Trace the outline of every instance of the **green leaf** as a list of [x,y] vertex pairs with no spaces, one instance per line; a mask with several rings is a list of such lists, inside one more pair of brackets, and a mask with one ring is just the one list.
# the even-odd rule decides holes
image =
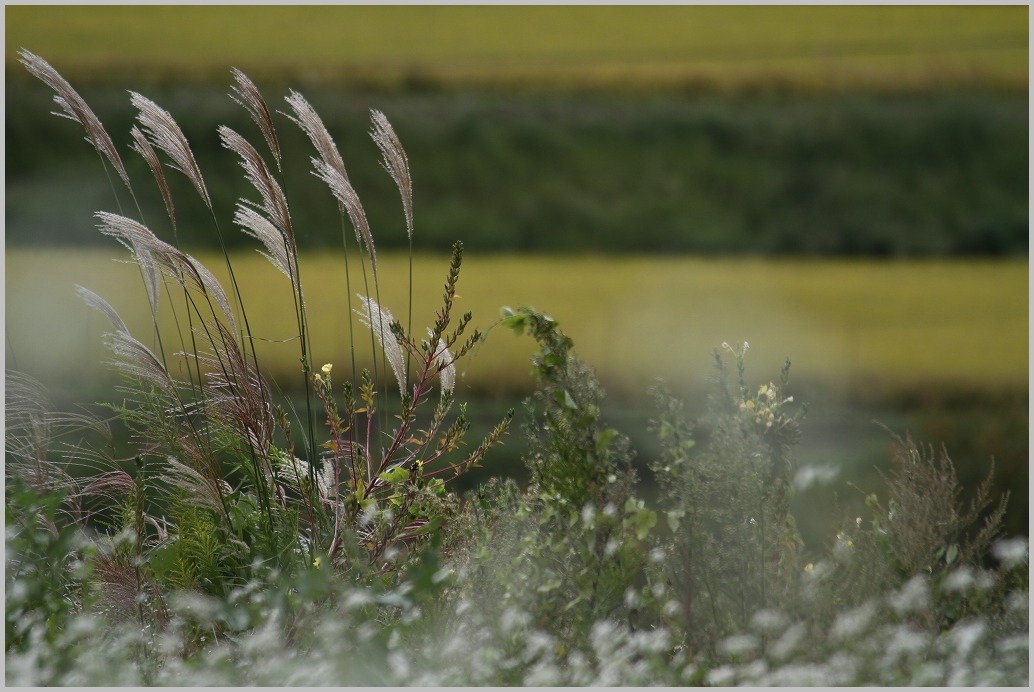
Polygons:
[[959,549],[957,544],[952,544],[947,550],[945,557],[946,564],[951,565],[955,560],[958,557]]
[[644,508],[638,511],[635,517],[635,528],[638,540],[644,540],[650,531],[657,523],[657,513],[651,510]]
[[162,579],[175,570],[175,563],[178,552],[175,536],[171,536],[169,539],[153,550],[148,554],[147,563],[157,578]]
[[401,466],[397,466],[378,475],[379,479],[391,484],[395,484],[407,480],[410,475],[409,471]]
[[578,410],[578,405],[570,393],[567,389],[558,389],[552,393],[552,397],[557,404],[567,409],[574,411]]
[[443,517],[433,517],[425,525],[412,532],[411,535],[416,536],[429,534],[433,533],[439,529],[443,523]]
[[526,315],[519,313],[515,313],[511,308],[504,306],[501,310],[502,319],[501,323],[505,326],[513,330],[518,337],[523,334],[528,324]]
[[606,428],[598,433],[596,443],[596,449],[597,453],[601,452],[606,449],[612,440],[618,433],[618,431],[612,428]]

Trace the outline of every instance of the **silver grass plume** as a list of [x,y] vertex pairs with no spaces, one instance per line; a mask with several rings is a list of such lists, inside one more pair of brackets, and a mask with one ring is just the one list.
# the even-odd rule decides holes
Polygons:
[[110,304],[94,292],[80,285],[76,285],[76,292],[89,306],[103,313],[109,320],[116,331],[123,333],[130,333],[125,323]]
[[[291,267],[291,263],[283,237],[279,230],[267,218],[250,206],[239,204],[234,217],[234,223],[240,226],[244,232],[262,242],[268,252],[257,251],[269,260],[271,264],[283,273],[296,284]],[[295,284],[295,289],[300,292],[300,287]]]
[[156,303],[158,276],[155,267],[159,266],[170,276],[182,284],[187,282],[214,301],[227,321],[235,328],[235,322],[230,304],[221,286],[208,269],[195,259],[171,245],[157,238],[147,227],[132,219],[108,212],[98,212],[94,215],[101,220],[100,230],[102,234],[114,237],[132,252],[135,260],[143,268],[149,294],[152,298],[152,304]]
[[172,487],[183,491],[185,498],[196,507],[210,510],[219,516],[223,511],[222,497],[232,493],[232,489],[226,481],[216,476],[208,477],[173,457],[169,456],[158,479]]
[[262,378],[247,362],[243,352],[237,348],[227,348],[222,345],[234,343],[233,336],[222,323],[215,323],[215,334],[199,330],[196,334],[210,346],[211,352],[184,353],[185,356],[195,358],[208,375],[206,390],[209,396],[210,415],[235,432],[263,459],[268,453],[274,423],[269,404],[271,397]]
[[236,82],[235,86],[231,87],[236,96],[231,93],[231,98],[247,110],[262,133],[273,156],[276,161],[278,169],[282,169],[281,152],[274,125],[269,110],[256,85],[240,70],[233,67],[231,71]]
[[[233,221],[242,227],[245,232],[261,241],[267,249],[270,261],[291,279],[297,293],[301,292],[291,259],[297,252],[286,196],[262,157],[250,143],[231,128],[220,126],[218,130],[223,146],[238,155],[247,180],[259,192],[262,202],[257,205],[245,200],[240,201]],[[262,210],[263,214],[256,213],[255,208]]]
[[217,129],[223,146],[241,157],[241,165],[245,173],[246,180],[258,191],[262,199],[260,207],[290,242],[293,247],[294,240],[287,200],[285,195],[258,151],[243,137],[229,127],[221,126]]
[[165,152],[172,161],[171,166],[182,173],[192,182],[208,208],[212,210],[213,206],[203,178],[188,142],[179,126],[169,113],[150,100],[136,92],[131,92],[131,104],[139,110],[137,118],[144,132],[154,147]]
[[322,159],[331,167],[338,171],[344,179],[348,180],[343,161],[336,145],[318,114],[302,95],[292,89],[285,100],[294,112],[294,116],[286,114],[307,135]]
[[391,331],[390,326],[395,320],[390,311],[379,305],[376,301],[369,297],[357,294],[362,304],[363,310],[354,310],[362,323],[373,331],[379,340],[397,380],[401,392],[405,392],[405,360],[402,347]]
[[133,477],[124,470],[118,469],[103,473],[95,477],[78,492],[76,493],[77,497],[85,498],[89,496],[95,496],[108,497],[120,501],[129,496],[134,491],[136,486]]
[[155,150],[139,128],[135,126],[130,130],[134,141],[132,148],[140,154],[150,168],[159,188],[171,222],[174,230],[176,226],[174,207],[171,193],[157,154]]
[[413,229],[412,184],[407,157],[401,143],[387,118],[381,111],[374,109],[370,111],[373,125],[371,136],[382,152],[383,158],[382,165],[389,173],[396,183],[400,193],[405,214],[408,238],[412,240]]
[[[104,469],[113,467],[112,459],[102,451],[93,449],[91,445],[84,445],[79,433],[87,430],[101,435],[108,444],[112,439],[110,426],[88,411],[54,411],[47,388],[32,376],[8,369],[5,374],[4,444],[7,457],[7,474],[25,479],[36,489],[47,490],[62,488],[70,491],[66,498],[75,516],[79,518],[80,480],[97,469]],[[63,441],[73,429],[76,433],[76,440]],[[72,468],[80,469],[72,474]]]
[[336,490],[331,476],[332,468],[332,461],[328,459],[324,461],[321,469],[317,472],[313,473],[308,462],[295,456],[290,456],[282,452],[274,457],[274,461],[284,481],[290,484],[291,489],[303,492],[305,485],[313,474],[315,476],[317,491],[320,499],[326,502],[336,497]]
[[[455,386],[456,374],[455,361],[444,340],[439,337],[435,364],[438,367],[443,397],[446,392],[452,392]],[[428,328],[428,333],[432,338],[434,334],[432,329]]]
[[322,120],[314,109],[300,93],[292,90],[286,100],[294,113],[288,116],[309,138],[320,157],[313,159],[314,173],[328,185],[341,206],[345,209],[355,230],[359,244],[365,247],[370,258],[373,272],[376,278],[376,257],[372,236],[366,216],[357,194],[351,184],[338,148]]
[[367,253],[370,257],[372,271],[376,282],[377,272],[376,253],[369,224],[363,208],[357,194],[346,176],[322,160],[313,158],[314,173],[326,183],[335,197],[345,209],[355,230],[357,239],[361,246],[365,246]]
[[99,119],[82,98],[60,74],[44,59],[22,48],[19,52],[19,60],[31,74],[42,81],[55,91],[54,101],[61,108],[61,112],[54,112],[56,116],[68,118],[80,124],[86,131],[86,138],[100,154],[107,158],[115,169],[127,188],[131,188],[128,175],[115,146]]
[[171,397],[176,395],[176,385],[158,358],[143,344],[131,336],[124,322],[107,302],[97,294],[77,284],[76,291],[89,306],[107,315],[115,330],[104,335],[106,343],[116,358],[112,363],[125,373],[142,379],[155,385],[165,394]]
[[223,288],[216,278],[207,267],[189,254],[182,253],[182,257],[192,271],[185,272],[191,276],[196,287],[215,301],[223,315],[234,331],[236,331],[236,324],[230,304]]
[[5,374],[5,441],[7,454],[22,457],[41,460],[46,458],[45,453],[50,440],[52,428],[49,413],[50,406],[48,393],[44,385],[31,376],[8,369]]
[[4,441],[7,465],[5,469],[7,474],[16,474],[36,489],[44,491],[74,487],[74,481],[61,465],[52,461],[51,448],[54,426],[48,392],[42,383],[28,375],[7,369],[5,377]]

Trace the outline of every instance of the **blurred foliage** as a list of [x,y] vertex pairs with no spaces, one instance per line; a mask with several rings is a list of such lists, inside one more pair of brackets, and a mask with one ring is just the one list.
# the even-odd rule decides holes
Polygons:
[[[393,201],[398,192],[376,162],[370,141],[342,134],[364,130],[370,107],[382,109],[393,122],[411,158],[419,221],[413,248],[447,252],[458,232],[470,251],[592,252],[678,252],[712,254],[859,256],[1027,255],[1028,249],[1028,110],[1026,93],[976,89],[907,93],[665,91],[556,93],[491,89],[359,91],[314,87],[302,89],[339,142],[351,178],[365,201],[379,249],[407,246],[404,222]],[[95,209],[115,206],[109,190],[95,177],[97,160],[74,126],[38,116],[49,106],[47,89],[19,78],[7,80],[7,243],[12,244],[90,244],[100,240],[88,219]],[[245,194],[233,160],[206,126],[217,120],[247,134],[253,126],[227,95],[230,75],[224,85],[173,85],[145,81],[130,85],[169,110],[185,130],[227,223],[233,212],[230,202]],[[302,248],[328,247],[341,240],[333,202],[309,182],[308,161],[300,157],[284,162],[288,190]],[[94,85],[81,91],[121,147],[127,147],[132,114],[124,90]],[[206,208],[185,204],[178,208],[180,242],[189,248],[214,244]],[[142,202],[146,219],[164,216],[157,190],[146,191]],[[282,103],[277,87],[261,86],[273,108]],[[144,171],[143,161],[130,156],[127,163]],[[174,192],[187,181],[171,177]]]

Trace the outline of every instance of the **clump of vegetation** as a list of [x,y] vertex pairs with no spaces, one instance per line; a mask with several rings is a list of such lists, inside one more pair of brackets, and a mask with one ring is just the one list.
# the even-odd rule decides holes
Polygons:
[[731,383],[722,353],[715,351],[716,377],[708,418],[700,422],[707,432],[708,444],[698,446],[687,421],[680,415],[681,405],[660,387],[654,392],[661,412],[653,427],[662,444],[662,457],[652,466],[658,477],[670,533],[666,579],[681,607],[679,623],[694,647],[714,652],[721,639],[745,628],[757,609],[786,607],[795,575],[800,569],[800,540],[791,511],[793,467],[790,451],[797,439],[804,408],[791,413],[793,398],[780,391],[788,382],[790,362],[785,363],[779,386],[769,383],[752,390],[744,380],[746,354],[749,343],[737,348],[722,344],[735,358],[738,379]]
[[[870,496],[871,519],[833,517],[829,547],[807,555],[791,514],[793,455],[804,411],[789,394],[789,361],[776,382],[755,386],[746,379],[746,347],[722,346],[735,358],[735,379],[719,349],[709,414],[696,424],[685,419],[680,401],[659,386],[654,430],[663,450],[649,465],[663,491],[655,502],[639,495],[631,441],[604,421],[600,384],[556,319],[534,308],[504,309],[499,323],[538,342],[531,369],[537,385],[525,408],[527,486],[496,478],[460,497],[446,483],[479,464],[508,431],[511,411],[473,451],[461,450],[469,421],[464,405],[451,417],[458,363],[483,339],[468,315],[453,316],[463,245],[454,245],[439,311],[423,339],[380,304],[374,237],[331,137],[305,99],[292,91],[289,115],[316,147],[312,172],[327,185],[353,228],[363,261],[357,316],[376,355],[372,371],[354,365],[366,335],[351,333],[352,366],[314,365],[289,199],[277,180],[282,154],[269,108],[247,76],[235,71],[233,94],[255,120],[275,167],[243,137],[224,127],[218,132],[260,199],[237,203],[233,222],[261,242],[268,259],[286,276],[294,301],[303,403],[293,410],[265,380],[227,253],[228,294],[209,270],[135,218],[99,212],[100,229],[130,249],[155,316],[166,298],[182,330],[150,335],[151,346],[135,337],[106,300],[82,287],[82,298],[109,318],[112,362],[126,378],[111,417],[132,433],[127,451],[97,415],[56,413],[32,378],[8,372],[6,408],[6,682],[15,685],[343,685],[1028,684],[1028,549],[1026,539],[999,540],[1005,498],[993,506],[989,480],[964,508],[951,462],[901,437],[883,497]],[[135,93],[139,116],[133,137],[166,200],[170,230],[175,234],[174,207],[158,151],[189,180],[219,229],[218,215],[188,144],[168,112]],[[62,112],[85,127],[89,139],[129,192],[131,183],[111,140],[76,92],[42,58],[23,51],[25,65],[54,89]],[[401,195],[407,233],[412,234],[412,193],[406,157],[385,116],[374,112],[372,133]],[[400,400],[388,415],[392,382]]]
[[[457,363],[482,339],[469,313],[456,318],[453,307],[462,261],[462,243],[455,244],[445,282],[442,306],[425,339],[413,333],[379,303],[379,278],[372,232],[334,142],[313,108],[296,91],[287,96],[288,116],[314,144],[313,173],[327,185],[353,228],[362,258],[362,283],[356,317],[369,331],[375,371],[355,367],[362,337],[352,332],[352,370],[339,380],[331,362],[314,369],[296,238],[288,196],[278,180],[283,158],[272,114],[257,88],[242,72],[234,71],[233,98],[249,112],[272,156],[272,165],[244,136],[221,126],[218,137],[237,158],[258,199],[237,201],[232,221],[261,244],[268,260],[287,278],[295,312],[305,409],[289,414],[265,380],[229,254],[224,254],[232,291],[226,292],[210,270],[139,221],[119,213],[98,212],[99,230],[123,244],[140,270],[154,320],[150,346],[134,336],[107,300],[81,286],[82,299],[110,319],[111,363],[123,374],[122,401],[109,407],[131,434],[133,451],[123,456],[111,444],[51,459],[46,434],[56,421],[20,379],[19,399],[8,402],[16,444],[9,444],[8,472],[42,493],[65,492],[69,518],[85,529],[104,528],[94,582],[107,600],[129,599],[120,610],[137,615],[142,626],[160,630],[167,619],[170,589],[187,589],[225,600],[252,578],[290,579],[318,568],[372,577],[393,574],[426,543],[453,509],[443,483],[477,465],[508,428],[509,416],[472,452],[459,451],[469,426],[463,405],[451,419]],[[185,175],[211,215],[214,232],[222,238],[219,216],[189,143],[171,115],[145,96],[132,93],[138,124],[132,128],[133,148],[148,165],[166,205],[169,232],[176,236],[176,208],[162,162]],[[61,114],[84,126],[88,139],[135,201],[128,171],[104,126],[69,84],[43,59],[23,50],[22,63],[55,91]],[[413,233],[412,196],[406,156],[386,116],[374,111],[371,134],[402,197],[407,233]],[[389,419],[383,373],[390,368],[400,395],[398,413]],[[167,297],[180,331],[170,334],[159,331],[157,316]],[[79,510],[79,503],[106,501],[103,517]],[[317,435],[317,417],[325,419],[326,433]]]

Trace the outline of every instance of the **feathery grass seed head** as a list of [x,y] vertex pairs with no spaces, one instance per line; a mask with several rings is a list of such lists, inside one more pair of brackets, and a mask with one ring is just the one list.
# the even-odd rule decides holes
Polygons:
[[22,48],[19,52],[19,60],[31,74],[47,84],[55,93],[54,100],[62,110],[53,114],[78,122],[86,131],[87,139],[99,153],[108,159],[126,186],[131,189],[129,178],[116,147],[97,116],[70,84],[45,59]]
[[403,148],[388,119],[381,111],[375,109],[370,111],[373,125],[371,136],[382,152],[383,158],[382,164],[392,177],[400,192],[406,220],[408,238],[412,240],[413,229],[412,184],[407,157]]
[[282,168],[281,151],[275,129],[270,112],[256,85],[240,70],[236,68],[231,69],[236,85],[231,87],[235,95],[231,94],[231,98],[247,110],[260,130],[277,164],[278,168]]
[[354,311],[359,317],[362,324],[371,329],[378,339],[387,357],[389,363],[395,375],[401,392],[405,393],[405,359],[402,347],[391,331],[390,326],[395,320],[391,312],[369,297],[357,294],[362,304],[362,310]]
[[149,99],[136,92],[131,92],[131,104],[138,109],[138,120],[145,134],[154,147],[165,152],[172,161],[171,166],[185,175],[195,187],[209,209],[214,208],[203,178],[187,139],[179,126],[168,112]]

